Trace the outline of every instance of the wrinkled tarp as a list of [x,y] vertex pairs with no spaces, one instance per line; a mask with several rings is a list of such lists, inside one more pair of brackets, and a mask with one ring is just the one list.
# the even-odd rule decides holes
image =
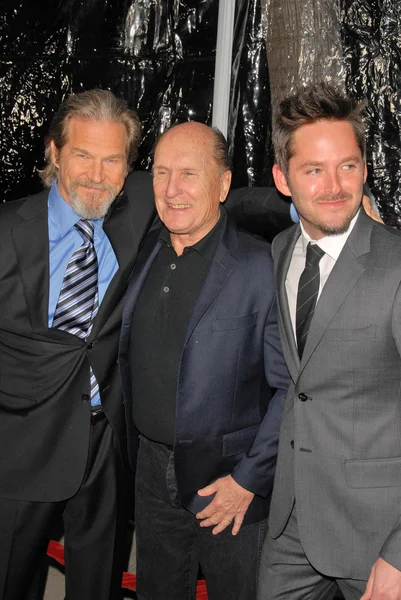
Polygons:
[[[125,98],[138,112],[143,123],[143,140],[136,168],[150,168],[152,147],[160,132],[174,122],[194,119],[211,124],[214,66],[219,0],[43,0],[39,3],[22,0],[3,0],[0,21],[0,116],[0,181],[3,200],[13,199],[41,189],[36,169],[42,165],[43,141],[52,114],[66,94],[96,87],[104,87]],[[369,184],[387,222],[401,224],[401,104],[401,3],[396,0],[237,0],[233,52],[233,71],[228,136],[233,160],[235,185],[269,185],[272,181],[271,115],[275,102],[298,85],[323,78],[343,86],[357,98],[367,99],[367,124]]]
[[218,9],[218,0],[189,1],[167,0],[160,1],[146,0],[129,2],[120,0],[70,0],[31,2],[24,0],[2,0],[2,13],[0,23],[1,53],[0,64],[1,117],[0,148],[2,200],[14,199],[39,190],[41,185],[36,173],[37,168],[43,166],[43,141],[52,115],[66,94],[96,87],[111,89],[116,95],[124,97],[139,114],[143,124],[143,142],[136,168],[149,168],[152,146],[160,132],[172,122],[192,119],[210,123],[211,118]]

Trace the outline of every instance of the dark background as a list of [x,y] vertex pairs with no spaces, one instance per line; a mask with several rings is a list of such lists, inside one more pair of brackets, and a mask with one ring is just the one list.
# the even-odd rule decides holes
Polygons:
[[[66,94],[96,87],[111,89],[116,95],[124,97],[139,114],[143,124],[143,139],[136,168],[149,170],[151,149],[159,133],[174,122],[192,119],[211,124],[215,52],[219,0],[40,0],[0,0],[0,162],[1,202],[37,192],[41,186],[36,170],[43,165],[43,139],[53,113]],[[341,44],[339,77],[349,93],[360,99],[367,98],[367,119],[369,183],[384,219],[395,226],[401,223],[401,2],[394,0],[280,0],[278,9],[289,13],[299,4],[299,10],[320,16],[336,7]],[[234,37],[232,85],[228,137],[234,166],[234,185],[272,185],[271,168],[273,161],[271,146],[271,93],[265,41],[275,44],[281,32],[274,26],[267,41],[266,18],[277,9],[275,0],[237,0]],[[296,33],[303,44],[299,61],[308,59],[308,44],[312,54],[327,33],[321,25],[305,33],[305,22]],[[322,58],[322,76],[330,59]],[[306,83],[307,79],[300,76],[298,83]]]

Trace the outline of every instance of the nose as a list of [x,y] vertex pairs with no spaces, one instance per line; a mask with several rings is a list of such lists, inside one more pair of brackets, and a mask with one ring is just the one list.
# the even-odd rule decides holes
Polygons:
[[169,198],[173,198],[180,194],[180,190],[179,179],[178,175],[172,174],[169,175],[169,176],[166,187],[166,196]]
[[96,183],[100,183],[103,181],[104,177],[104,169],[102,161],[98,160],[100,161],[93,161],[88,172],[88,176],[92,181]]
[[333,194],[338,194],[342,189],[341,181],[337,170],[326,171],[324,182],[325,192],[329,192]]

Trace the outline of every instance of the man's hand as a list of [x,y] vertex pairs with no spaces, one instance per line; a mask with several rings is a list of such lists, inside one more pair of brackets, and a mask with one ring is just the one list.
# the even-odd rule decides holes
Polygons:
[[401,600],[401,572],[381,558],[379,558],[374,564],[371,570],[365,591],[360,600]]
[[224,530],[234,520],[232,535],[236,535],[239,531],[243,521],[246,512],[254,496],[254,494],[237,484],[230,474],[217,480],[212,484],[198,491],[199,496],[207,496],[215,494],[213,499],[208,506],[196,515],[197,518],[202,520],[200,527],[215,526],[211,533],[217,534]]

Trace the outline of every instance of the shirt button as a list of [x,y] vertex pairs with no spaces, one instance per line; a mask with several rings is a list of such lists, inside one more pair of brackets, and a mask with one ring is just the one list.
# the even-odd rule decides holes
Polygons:
[[304,402],[308,400],[308,396],[304,393],[300,393],[299,396],[298,396],[301,401]]
[[84,393],[81,395],[81,399],[85,402],[88,402],[90,399],[90,395],[86,393]]
[[169,287],[167,286],[166,285],[163,289],[164,292],[167,293],[169,292]]
[[176,264],[174,263],[173,262],[170,266],[171,270],[177,269],[176,268]]

